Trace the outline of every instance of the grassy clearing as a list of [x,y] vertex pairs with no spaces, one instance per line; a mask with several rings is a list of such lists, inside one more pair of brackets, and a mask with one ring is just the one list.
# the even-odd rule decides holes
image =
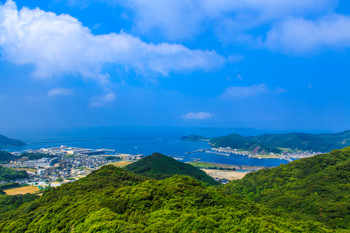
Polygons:
[[27,171],[34,172],[38,171],[36,169],[28,168],[12,168],[12,169],[20,171],[22,170]]
[[196,167],[203,168],[213,168],[213,169],[217,168],[217,165],[212,164],[212,163],[192,161],[193,162],[188,162],[188,164],[189,164]]
[[121,161],[117,162],[111,163],[110,164],[115,166],[118,167],[123,167],[128,165],[132,163],[133,162],[127,161]]

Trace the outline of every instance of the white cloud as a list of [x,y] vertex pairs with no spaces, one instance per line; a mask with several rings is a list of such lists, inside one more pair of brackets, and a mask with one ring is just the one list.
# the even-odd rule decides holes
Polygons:
[[350,47],[350,17],[336,14],[332,14],[315,20],[307,20],[300,18],[291,18],[277,25],[267,34],[267,38],[265,43],[268,48],[281,50],[290,53],[307,53],[319,49],[333,47],[331,48]]
[[188,120],[193,120],[193,119],[197,120],[201,120],[210,119],[214,117],[215,115],[215,114],[208,112],[190,112],[186,114],[181,117]]
[[91,102],[90,105],[92,107],[99,107],[103,106],[108,103],[113,102],[115,100],[116,96],[113,92],[108,92],[106,95],[99,97],[94,98]]
[[167,75],[172,72],[197,70],[195,69],[208,70],[221,66],[225,62],[225,58],[212,51],[192,50],[182,45],[165,43],[157,44],[145,43],[138,38],[122,32],[99,35],[94,35],[87,27],[83,27],[80,21],[66,14],[56,15],[55,13],[43,11],[37,8],[33,9],[24,8],[18,11],[15,2],[9,0],[4,4],[0,6],[0,46],[2,50],[3,57],[16,64],[31,64],[35,66],[34,76],[43,78],[65,74],[73,74],[96,79],[102,83],[108,83],[108,74],[103,74],[103,68],[107,63],[134,69],[137,72],[144,74],[154,74]]
[[72,89],[62,88],[54,88],[56,89],[52,89],[48,91],[48,95],[49,97],[62,96],[70,95],[74,92],[73,91]]
[[272,90],[264,84],[259,84],[261,85],[245,86],[233,86],[227,87],[224,91],[220,96],[220,98],[224,99],[243,98],[257,96],[263,94],[280,94],[286,92],[286,90],[279,88]]

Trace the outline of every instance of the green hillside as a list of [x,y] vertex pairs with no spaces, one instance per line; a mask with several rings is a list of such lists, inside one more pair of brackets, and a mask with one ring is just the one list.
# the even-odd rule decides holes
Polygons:
[[43,196],[25,204],[16,209],[0,215],[0,232],[7,232],[154,232],[301,232],[333,232],[320,223],[312,222],[301,222],[279,217],[264,207],[234,195],[227,195],[215,188],[206,186],[192,178],[183,176],[176,176],[163,180],[149,180],[110,165],[97,170],[81,180],[46,191]]
[[23,142],[15,139],[11,139],[2,135],[0,135],[0,148],[11,147],[26,145]]
[[0,181],[13,181],[19,179],[24,179],[28,178],[28,173],[27,175],[26,171],[18,171],[8,168],[0,166]]
[[164,179],[172,176],[177,174],[180,175],[187,175],[195,178],[201,181],[208,183],[212,185],[217,185],[218,183],[213,178],[209,176],[203,171],[193,166],[176,160],[170,157],[163,155],[159,153],[154,153],[140,160],[125,167],[129,171],[141,175],[156,179]]
[[263,204],[273,209],[279,210],[298,220],[315,220],[336,228],[345,228],[350,229],[350,147],[339,150],[335,150],[329,153],[305,159],[301,159],[278,167],[266,170],[261,170],[257,172],[248,174],[241,180],[229,183],[225,188],[227,191],[241,194],[253,201]]
[[276,153],[280,153],[282,148],[289,148],[293,150],[309,151],[320,152],[328,152],[334,149],[341,149],[347,146],[350,146],[350,131],[346,131],[339,133],[317,134],[297,133],[275,134],[267,134],[256,136],[250,136],[244,137],[240,135],[235,134],[221,137],[211,138],[210,143],[215,147],[228,147],[240,149],[253,151],[255,149],[261,153],[265,152],[266,153],[272,152]]
[[1,151],[0,152],[0,163],[9,163],[11,161],[16,160],[16,157],[10,153],[9,152]]

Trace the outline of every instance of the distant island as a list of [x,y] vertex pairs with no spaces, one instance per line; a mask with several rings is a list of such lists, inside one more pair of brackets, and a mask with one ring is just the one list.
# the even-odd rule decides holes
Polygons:
[[350,145],[350,131],[347,131],[339,133],[327,133],[319,134],[297,133],[273,134],[267,134],[256,136],[249,136],[245,137],[237,134],[213,138],[209,141],[211,145],[216,148],[221,147],[228,147],[235,149],[253,152],[255,154],[265,154],[274,153],[281,154],[296,151],[323,152],[329,152],[334,149],[341,149]]
[[185,136],[181,137],[181,140],[184,141],[207,141],[211,140],[209,138],[198,135],[188,135],[190,136]]
[[25,145],[25,143],[21,141],[16,139],[12,139],[2,135],[0,135],[0,148],[13,147],[21,146]]

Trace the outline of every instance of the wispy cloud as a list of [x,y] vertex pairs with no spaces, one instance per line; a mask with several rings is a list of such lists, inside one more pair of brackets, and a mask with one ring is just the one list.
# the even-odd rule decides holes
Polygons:
[[215,114],[208,112],[190,112],[186,114],[181,117],[188,120],[201,120],[210,119],[214,117],[215,115]]
[[108,103],[113,102],[115,100],[116,96],[113,92],[110,92],[105,95],[98,97],[96,97],[91,101],[90,106],[93,107],[101,107],[107,104]]
[[[336,4],[336,0],[296,0],[292,1],[288,0],[233,0],[169,0],[165,1],[153,0],[98,0],[101,2],[112,4],[118,4],[123,6],[134,13],[134,21],[135,29],[142,33],[152,33],[157,32],[165,36],[169,39],[176,40],[190,38],[202,32],[209,25],[216,30],[224,25],[228,26],[236,32],[229,37],[237,36],[237,32],[248,30],[266,23],[276,20],[306,13],[327,11]],[[80,1],[72,0],[67,0],[71,3],[77,4]]]
[[306,53],[325,48],[329,48],[350,47],[350,17],[336,14],[332,14],[315,20],[308,20],[301,18],[292,18],[278,24],[267,34],[267,38],[265,43],[268,48],[279,50],[289,53]]
[[286,90],[281,88],[271,89],[267,86],[264,84],[259,84],[261,85],[245,86],[233,86],[227,87],[224,91],[220,96],[220,98],[225,99],[239,98],[243,98],[257,96],[263,94],[280,94],[286,92]]
[[62,96],[70,95],[74,92],[73,91],[72,89],[62,88],[54,88],[56,89],[52,89],[48,91],[48,95],[49,97]]

